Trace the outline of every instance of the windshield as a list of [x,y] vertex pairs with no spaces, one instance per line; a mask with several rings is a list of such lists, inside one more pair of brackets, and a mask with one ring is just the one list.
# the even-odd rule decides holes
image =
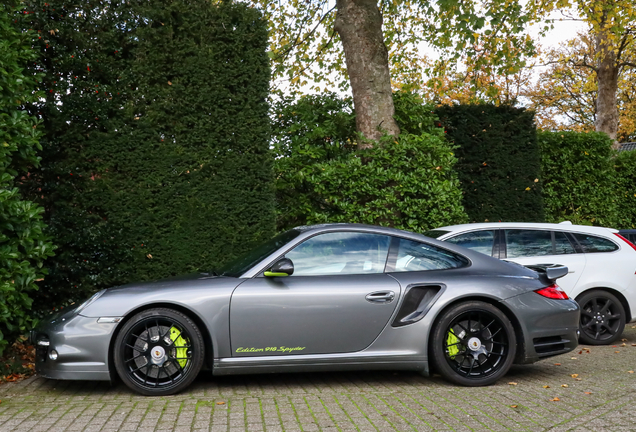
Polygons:
[[293,229],[278,235],[239,257],[231,261],[219,269],[218,273],[223,276],[238,277],[247,271],[256,264],[278,249],[292,240],[300,234],[300,231]]
[[445,234],[449,233],[451,231],[439,230],[430,230],[423,233],[421,233],[425,236],[432,238],[438,238]]

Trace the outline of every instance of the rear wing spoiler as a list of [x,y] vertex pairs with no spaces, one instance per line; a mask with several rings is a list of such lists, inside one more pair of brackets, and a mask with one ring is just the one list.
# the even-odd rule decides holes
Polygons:
[[553,280],[563,277],[567,275],[569,271],[567,266],[562,265],[558,264],[536,264],[532,265],[524,265],[528,268],[546,276],[548,279]]

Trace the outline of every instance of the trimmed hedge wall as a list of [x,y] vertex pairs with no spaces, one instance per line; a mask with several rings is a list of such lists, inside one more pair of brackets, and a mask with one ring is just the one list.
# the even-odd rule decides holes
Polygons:
[[616,187],[617,221],[616,228],[629,229],[636,229],[636,151],[625,151],[619,153],[613,161],[616,174],[615,187]]
[[542,165],[543,192],[547,222],[557,222],[568,220],[575,224],[598,225],[612,227],[617,226],[617,198],[614,185],[615,175],[612,159],[612,141],[605,133],[555,132],[538,132],[538,140],[541,151]]
[[37,108],[45,122],[43,170],[36,172],[29,189],[42,200],[60,253],[48,263],[51,275],[45,282],[41,304],[56,305],[68,298],[77,298],[89,291],[130,281],[154,279],[197,270],[209,270],[274,234],[273,156],[269,149],[268,91],[270,74],[267,53],[267,28],[258,11],[245,5],[192,0],[140,2],[111,1],[106,8],[100,0],[80,1],[32,1],[25,25],[40,32],[40,59],[35,67],[44,71],[47,102]]
[[457,146],[456,153],[458,161],[455,167],[458,173],[463,193],[463,203],[470,221],[475,222],[515,221],[520,222],[541,222],[544,218],[543,200],[541,195],[540,168],[540,160],[536,137],[533,112],[508,106],[480,105],[440,106],[435,110],[445,128],[450,141]]

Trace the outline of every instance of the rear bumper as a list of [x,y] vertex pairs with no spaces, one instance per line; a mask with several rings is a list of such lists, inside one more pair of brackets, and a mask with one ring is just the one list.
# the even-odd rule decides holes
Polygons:
[[507,299],[503,303],[518,315],[521,328],[516,330],[517,335],[523,335],[522,340],[517,342],[520,349],[517,353],[516,363],[532,363],[545,358],[569,352],[575,349],[578,345],[579,319],[580,312],[578,304],[573,300],[554,300],[546,298],[533,292],[523,294]]

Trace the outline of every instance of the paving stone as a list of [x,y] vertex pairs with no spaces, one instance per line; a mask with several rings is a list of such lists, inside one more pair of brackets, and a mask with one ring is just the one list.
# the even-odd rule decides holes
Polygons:
[[178,395],[158,398],[148,398],[134,394],[122,384],[111,385],[101,382],[62,382],[33,377],[21,382],[0,384],[0,432],[32,432],[72,431],[103,432],[128,431],[146,432],[227,431],[269,432],[321,431],[325,432],[482,430],[573,431],[606,430],[623,431],[634,430],[633,407],[636,403],[636,374],[627,372],[635,369],[636,347],[636,330],[628,323],[624,336],[626,346],[588,347],[591,351],[580,350],[530,365],[513,366],[507,377],[491,387],[471,388],[453,386],[436,376],[426,378],[411,372],[376,371],[300,374],[283,374],[213,377],[207,372],[202,373],[190,388]]

